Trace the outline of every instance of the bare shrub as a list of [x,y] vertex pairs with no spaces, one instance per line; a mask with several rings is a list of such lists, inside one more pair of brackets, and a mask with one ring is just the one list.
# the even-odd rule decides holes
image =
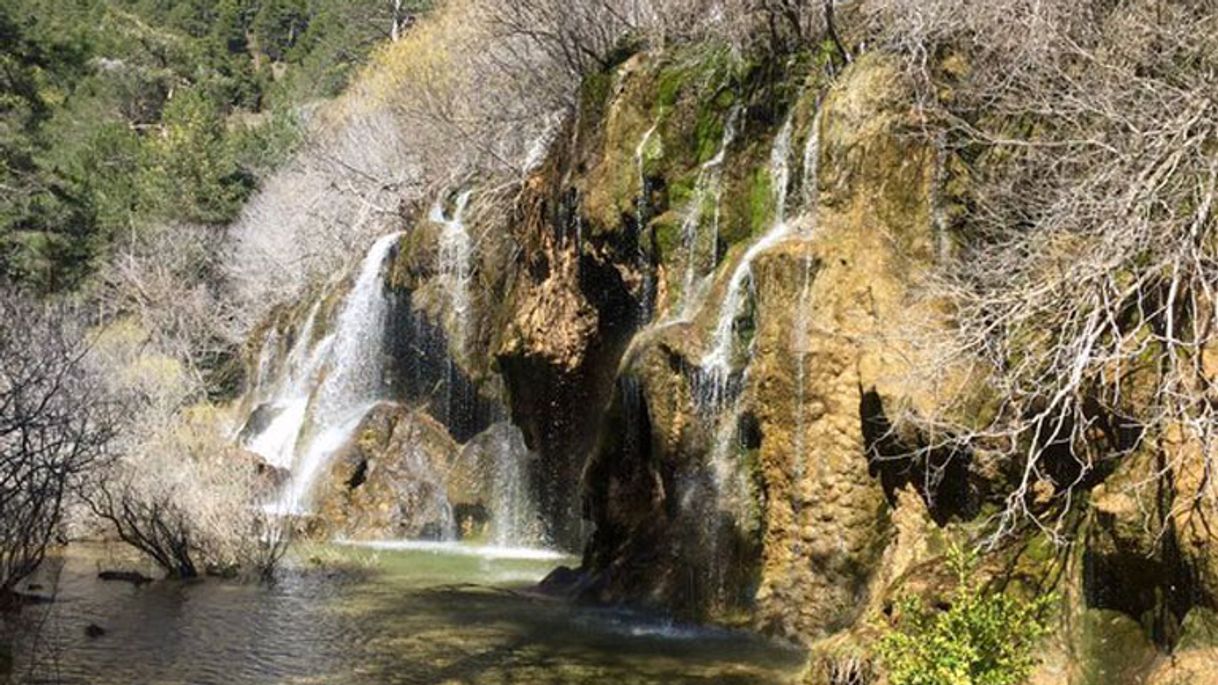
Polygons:
[[289,529],[257,505],[267,486],[260,478],[254,461],[216,443],[213,432],[205,439],[184,421],[143,444],[144,457],[114,466],[87,496],[91,511],[110,525],[113,532],[122,540],[155,561],[170,577],[191,578],[205,572],[224,574],[250,573],[270,579],[287,548]]
[[143,328],[136,317],[113,321],[99,336],[88,361],[107,379],[113,393],[130,399],[126,408],[132,419],[118,442],[123,454],[93,474],[81,492],[90,509],[120,539],[150,557],[172,577],[192,577],[206,571],[272,573],[287,545],[287,531],[258,505],[271,486],[258,459],[231,446],[229,438],[233,431],[223,410],[198,401],[198,385],[186,365],[156,346],[154,334]]
[[0,391],[0,605],[10,599],[17,583],[37,569],[60,527],[67,500],[81,476],[111,459],[112,444],[120,425],[120,408],[85,361],[90,342],[78,322],[77,312],[63,304],[41,304],[21,293],[7,288],[0,295]]
[[207,388],[224,384],[225,362],[233,355],[239,344],[234,305],[226,299],[221,288],[224,233],[214,227],[181,224],[162,226],[151,226],[134,233],[118,246],[113,256],[100,270],[101,291],[95,300],[101,319],[109,321],[123,319],[139,321],[155,351],[169,356],[181,363],[194,382],[191,392],[203,395]]

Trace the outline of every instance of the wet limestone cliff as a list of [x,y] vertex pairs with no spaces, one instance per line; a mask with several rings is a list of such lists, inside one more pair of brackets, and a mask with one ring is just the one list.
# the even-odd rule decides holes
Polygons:
[[[942,599],[953,581],[942,563],[950,541],[978,534],[1012,489],[1013,474],[983,454],[955,454],[931,464],[904,458],[919,436],[891,432],[893,416],[933,410],[940,388],[923,386],[912,371],[927,363],[912,331],[949,325],[943,312],[915,301],[911,292],[954,240],[940,224],[947,159],[924,135],[911,88],[881,55],[864,55],[835,75],[811,57],[780,64],[739,64],[723,51],[699,46],[632,54],[587,80],[545,155],[517,189],[492,191],[473,178],[438,191],[433,207],[411,212],[382,269],[385,311],[380,392],[319,478],[313,533],[346,537],[485,537],[582,551],[582,565],[547,578],[544,589],[578,600],[648,606],[688,618],[748,627],[810,647],[807,683],[834,685],[862,672],[901,595]],[[1055,592],[1061,602],[1035,683],[1201,683],[1214,666],[1218,573],[1206,550],[1208,509],[1169,521],[1167,540],[1140,524],[1147,506],[1166,508],[1201,474],[1177,473],[1179,491],[1148,498],[1134,486],[1165,452],[1192,449],[1161,435],[1135,457],[1096,476],[1071,524],[1076,546],[1056,547],[1034,530],[1011,538],[978,571],[994,588],[1024,594]],[[295,338],[325,339],[325,327],[306,331],[310,308],[302,304],[273,322],[277,364],[288,364]],[[333,320],[347,283],[320,299],[320,319]]]
[[[747,301],[734,325],[733,366],[724,380],[703,368],[721,312],[717,306],[747,256],[745,246],[727,250],[704,309],[688,320],[663,323],[637,337],[625,362],[614,407],[585,481],[596,531],[588,550],[589,590],[602,598],[626,596],[701,615],[739,621],[804,642],[840,631],[856,622],[880,574],[884,553],[894,535],[890,502],[868,459],[869,415],[877,404],[904,405],[922,399],[902,381],[913,352],[888,335],[906,315],[906,287],[933,258],[930,206],[934,153],[911,134],[908,94],[892,69],[875,59],[852,67],[823,93],[807,93],[796,106],[805,108],[799,136],[817,158],[804,170],[806,205],[792,197],[787,236],[751,259]],[[807,145],[814,132],[819,146]]]

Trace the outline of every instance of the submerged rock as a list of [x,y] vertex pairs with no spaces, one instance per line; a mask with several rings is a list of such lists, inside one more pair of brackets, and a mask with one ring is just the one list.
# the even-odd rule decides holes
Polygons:
[[103,571],[98,573],[98,579],[105,581],[115,581],[131,583],[138,586],[152,582],[152,579],[145,576],[139,572],[131,571]]

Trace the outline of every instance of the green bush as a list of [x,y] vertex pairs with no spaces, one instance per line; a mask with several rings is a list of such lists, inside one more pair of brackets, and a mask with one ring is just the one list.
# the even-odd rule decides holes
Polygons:
[[957,577],[957,585],[950,596],[950,606],[944,610],[927,609],[918,598],[906,597],[899,602],[897,625],[879,641],[879,654],[891,685],[1016,685],[1026,679],[1037,662],[1032,650],[1047,631],[1047,616],[1055,598],[1050,594],[1027,601],[1002,593],[989,591],[970,577],[976,565],[976,555],[953,545],[947,558]]

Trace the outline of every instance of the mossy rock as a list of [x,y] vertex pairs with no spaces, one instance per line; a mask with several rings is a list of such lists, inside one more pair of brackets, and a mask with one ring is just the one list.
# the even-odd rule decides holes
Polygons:
[[674,258],[679,255],[683,248],[682,223],[682,216],[674,211],[669,211],[654,219],[651,224],[655,237],[655,241],[658,251],[659,261],[665,264],[671,264]]
[[1158,655],[1154,646],[1145,634],[1138,622],[1119,612],[1099,609],[1086,609],[1081,618],[1081,633],[1082,641],[1079,665],[1082,685],[1132,685],[1141,681],[1140,676],[1151,667]]
[[1189,611],[1183,622],[1181,630],[1181,638],[1175,648],[1181,651],[1195,649],[1208,649],[1218,647],[1218,612],[1206,607],[1196,606]]

